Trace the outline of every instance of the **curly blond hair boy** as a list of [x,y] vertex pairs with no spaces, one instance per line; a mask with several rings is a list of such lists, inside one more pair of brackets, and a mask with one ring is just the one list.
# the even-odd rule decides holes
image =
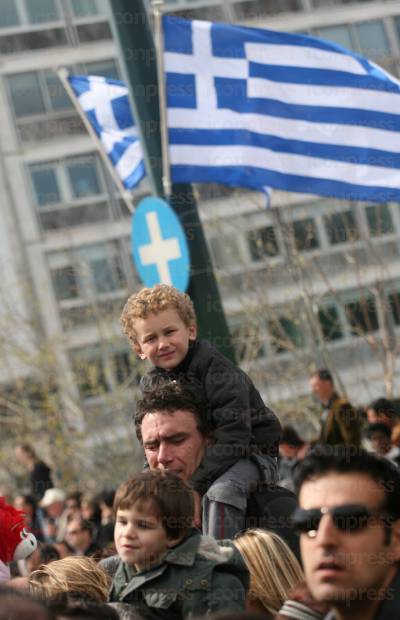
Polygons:
[[[196,313],[189,296],[169,285],[158,285],[151,288],[145,288],[128,299],[121,317],[123,328],[140,359],[150,361],[155,367],[140,380],[143,393],[152,390],[172,381],[192,383],[201,395],[206,405],[200,414],[213,429],[213,443],[207,447],[201,463],[189,482],[196,493],[196,522],[198,523],[201,498],[213,485],[214,491],[218,479],[229,470],[230,474],[229,480],[234,482],[234,494],[240,486],[246,486],[254,472],[254,481],[258,480],[259,473],[256,465],[252,473],[244,473],[242,460],[250,454],[257,453],[268,473],[267,479],[272,482],[277,478],[276,458],[281,426],[274,413],[265,404],[249,377],[208,342],[197,339]],[[235,523],[229,514],[223,522],[232,524],[232,529],[220,528],[216,522],[206,526],[203,517],[203,533],[219,538],[229,537],[241,529],[238,521],[245,517],[246,503],[245,497],[239,502],[243,509]],[[162,463],[157,461],[158,455],[152,451],[151,468],[163,467]],[[237,476],[233,470],[235,466],[237,470]],[[241,493],[246,497],[246,490]]]

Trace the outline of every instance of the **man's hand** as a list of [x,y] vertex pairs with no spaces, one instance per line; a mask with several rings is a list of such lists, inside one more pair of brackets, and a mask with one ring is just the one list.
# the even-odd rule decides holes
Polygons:
[[198,492],[193,490],[194,502],[194,526],[199,529],[201,529],[202,525],[202,497]]

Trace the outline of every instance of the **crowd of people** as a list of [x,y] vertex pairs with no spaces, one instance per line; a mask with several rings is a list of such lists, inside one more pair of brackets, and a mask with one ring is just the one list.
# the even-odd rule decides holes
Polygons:
[[0,620],[50,620],[68,618],[140,620],[211,619],[390,620],[400,615],[400,425],[395,405],[383,397],[371,403],[363,414],[337,393],[331,372],[321,368],[310,377],[310,389],[322,406],[320,437],[314,442],[305,441],[293,427],[281,427],[277,416],[264,402],[249,377],[207,343],[197,339],[196,318],[190,297],[169,286],[159,285],[139,292],[128,300],[122,315],[123,328],[137,354],[154,367],[141,381],[142,395],[135,404],[134,425],[145,456],[143,472],[125,481],[116,490],[105,490],[92,497],[77,490],[67,493],[56,486],[52,472],[27,443],[16,447],[16,458],[28,469],[30,492],[9,499],[25,516],[25,521],[40,543],[30,556],[11,565],[12,577],[0,587]]

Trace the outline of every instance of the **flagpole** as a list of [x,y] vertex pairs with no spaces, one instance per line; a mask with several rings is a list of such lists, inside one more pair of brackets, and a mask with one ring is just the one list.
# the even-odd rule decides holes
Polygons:
[[129,211],[133,213],[135,209],[131,193],[125,188],[114,167],[104,150],[104,146],[94,130],[85,113],[78,103],[77,98],[67,78],[69,74],[68,70],[65,68],[59,68],[56,72],[82,121],[90,136],[96,145],[98,152],[116,185]]
[[168,137],[167,114],[167,107],[164,74],[163,49],[162,14],[160,7],[164,4],[163,0],[152,0],[152,6],[154,21],[154,37],[157,60],[157,77],[159,100],[160,128],[161,142],[162,168],[162,180],[164,192],[167,199],[171,194],[171,182],[170,173],[169,150]]

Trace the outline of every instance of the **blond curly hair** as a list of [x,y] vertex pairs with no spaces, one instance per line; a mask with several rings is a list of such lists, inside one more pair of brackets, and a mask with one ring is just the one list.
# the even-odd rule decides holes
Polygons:
[[84,556],[70,556],[63,559],[51,562],[32,572],[29,578],[29,588],[33,595],[43,600],[51,600],[67,595],[91,602],[100,603],[106,602],[111,583],[111,579],[97,564],[92,558]]
[[124,332],[135,349],[137,348],[137,341],[135,329],[135,323],[137,319],[145,319],[151,314],[156,314],[160,312],[171,308],[175,310],[186,327],[196,326],[196,316],[193,304],[189,296],[172,286],[160,284],[150,288],[143,288],[136,294],[131,295],[128,299],[123,309],[121,316],[121,320]]

